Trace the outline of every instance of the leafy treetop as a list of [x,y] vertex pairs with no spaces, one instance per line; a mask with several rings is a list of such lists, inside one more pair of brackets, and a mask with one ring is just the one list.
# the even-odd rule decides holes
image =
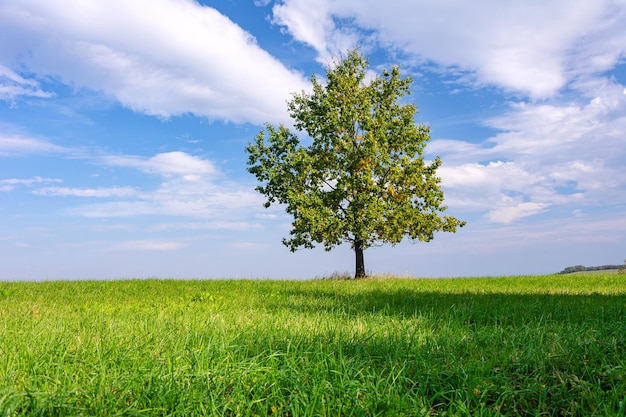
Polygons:
[[343,60],[328,68],[324,85],[312,76],[312,93],[302,92],[294,95],[287,107],[296,129],[307,134],[313,140],[309,146],[303,146],[297,136],[284,126],[266,126],[246,149],[249,155],[248,169],[262,184],[255,189],[267,197],[266,208],[276,202],[285,205],[287,212],[294,217],[289,239],[283,239],[283,243],[293,251],[300,247],[313,248],[319,242],[328,250],[344,242],[350,242],[357,256],[357,277],[365,275],[361,251],[378,243],[398,244],[404,237],[429,242],[437,231],[454,232],[466,223],[450,216],[440,215],[446,208],[443,204],[444,196],[436,172],[442,163],[439,156],[427,164],[422,154],[429,139],[429,127],[415,123],[414,117],[417,112],[415,105],[399,103],[410,91],[411,77],[401,78],[399,67],[393,67],[366,83],[367,60],[356,51],[352,51]]

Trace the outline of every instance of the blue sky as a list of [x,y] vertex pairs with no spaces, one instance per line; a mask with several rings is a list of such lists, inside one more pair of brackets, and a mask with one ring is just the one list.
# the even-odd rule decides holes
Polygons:
[[253,176],[247,173],[245,147],[266,122],[289,124],[286,103],[291,93],[309,89],[311,74],[323,75],[326,64],[355,46],[369,57],[373,72],[398,64],[414,80],[410,99],[421,110],[415,119],[432,127],[427,157],[442,156],[440,172],[449,213],[469,223],[456,234],[438,234],[431,243],[410,243],[372,248],[365,252],[366,269],[372,273],[418,276],[472,276],[552,273],[573,264],[597,265],[621,263],[626,256],[626,7],[624,0],[429,1],[401,0],[252,0],[248,1],[134,0],[83,1],[75,0],[2,0],[0,7],[0,280],[146,278],[311,278],[355,270],[353,254],[347,244],[329,253],[319,249],[290,252],[280,242],[290,229],[290,219],[279,206],[264,210]]

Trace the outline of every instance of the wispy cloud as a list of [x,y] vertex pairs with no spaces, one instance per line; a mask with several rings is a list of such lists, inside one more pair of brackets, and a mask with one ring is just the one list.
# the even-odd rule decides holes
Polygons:
[[155,215],[178,216],[196,218],[217,218],[226,221],[243,214],[246,210],[259,207],[262,203],[256,193],[237,184],[215,184],[204,181],[190,183],[183,179],[160,184],[155,190],[144,190],[129,200],[121,200],[75,206],[69,211],[73,214],[88,217],[127,217],[149,215]]
[[91,218],[104,217],[129,217],[147,215],[179,216],[197,218],[214,218],[224,222],[223,226],[233,227],[232,218],[243,211],[261,206],[261,200],[251,187],[234,182],[221,174],[212,161],[183,152],[176,151],[145,157],[134,155],[101,155],[83,156],[88,160],[111,167],[124,167],[133,169],[163,179],[156,188],[147,188],[143,186],[106,187],[89,189],[66,187],[46,187],[36,191],[38,195],[57,196],[68,195],[88,197],[109,197],[112,201],[80,205],[68,209],[72,214]]
[[217,170],[212,162],[180,151],[161,153],[148,158],[144,157],[128,155],[109,155],[97,157],[96,161],[113,166],[121,166],[139,169],[147,173],[163,176],[181,176],[188,180],[194,180],[203,175],[215,174]]
[[0,64],[0,100],[13,100],[18,97],[22,96],[33,97],[48,98],[53,96],[53,94],[42,90],[39,83],[35,80],[29,79],[23,77],[4,65]]
[[248,242],[234,242],[229,246],[235,249],[257,250],[264,248],[264,245],[258,244],[260,243]]
[[33,194],[44,196],[62,196],[85,197],[107,198],[112,197],[130,197],[137,194],[137,190],[131,187],[111,187],[89,188],[54,187],[44,187],[33,190]]
[[0,132],[0,157],[13,157],[22,155],[33,154],[58,153],[67,152],[67,149],[44,140],[13,134],[9,134]]
[[130,241],[124,241],[113,244],[109,247],[109,251],[174,251],[183,248],[185,245],[179,242],[171,241],[147,240],[132,240]]
[[492,221],[502,223],[510,223],[519,219],[537,214],[543,211],[549,205],[544,203],[524,202],[516,201],[517,199],[507,197],[503,198],[504,203],[508,205],[498,207],[492,210],[488,214],[488,218]]
[[243,231],[258,230],[262,227],[257,223],[253,223],[241,221],[206,221],[204,222],[187,222],[165,223],[156,224],[148,228],[149,231],[156,232],[160,232],[176,230],[190,230],[194,231],[211,230],[220,230]]
[[[133,169],[162,180],[156,188],[146,188],[145,181],[119,186],[90,187],[60,186],[50,186],[34,188],[31,192],[35,195],[53,198],[58,197],[77,197],[106,199],[106,202],[77,205],[66,210],[73,215],[93,218],[104,217],[131,217],[145,215],[162,215],[220,219],[215,222],[204,224],[206,228],[236,229],[256,227],[244,222],[233,221],[233,218],[247,209],[260,207],[262,203],[259,195],[250,187],[230,180],[220,172],[212,161],[180,151],[161,153],[151,156],[125,155],[107,155],[98,150],[79,150],[54,146],[45,141],[20,138],[2,141],[0,136],[0,149],[23,152],[63,152],[66,156],[80,159],[113,168],[120,167]],[[28,179],[0,179],[0,191],[6,192],[14,190],[18,186],[34,187],[38,185],[64,182],[60,179],[35,177]],[[195,227],[202,227],[195,223]]]
[[9,179],[0,179],[0,191],[8,192],[14,190],[18,186],[31,186],[39,184],[60,183],[63,181],[60,179],[48,178],[44,178],[37,176],[27,179],[15,179],[17,178]]

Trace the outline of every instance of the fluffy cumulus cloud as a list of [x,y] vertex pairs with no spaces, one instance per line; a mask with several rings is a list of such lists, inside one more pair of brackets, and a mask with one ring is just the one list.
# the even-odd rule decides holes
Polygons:
[[553,202],[547,198],[551,193],[544,176],[538,173],[527,172],[515,163],[498,161],[486,164],[470,163],[441,167],[440,172],[443,182],[448,192],[447,197],[448,203],[459,209],[487,212],[487,218],[493,222],[507,223],[542,212],[546,208]]
[[[490,126],[502,131],[484,142],[475,144],[454,140],[434,140],[429,148],[430,152],[440,154],[447,163],[441,171],[444,185],[449,188],[451,196],[466,206],[481,206],[492,214],[504,210],[507,215],[489,215],[492,220],[504,221],[515,219],[514,207],[519,208],[519,218],[538,212],[549,206],[566,204],[580,206],[626,203],[626,174],[622,168],[626,153],[623,143],[623,133],[626,129],[626,95],[621,92],[624,87],[605,79],[602,88],[598,88],[585,104],[551,104],[513,103],[509,112],[487,121]],[[490,163],[476,163],[482,160]]]
[[[306,88],[308,82],[301,74],[286,67],[258,46],[253,37],[215,9],[201,5],[191,0],[113,0],[104,2],[23,0],[5,0],[0,5],[0,36],[11,41],[0,43],[0,58],[31,75],[49,77],[78,88],[88,88],[102,92],[134,110],[162,117],[190,113],[209,118],[238,122],[260,123],[286,120],[285,101],[291,92]],[[4,65],[0,70],[0,98],[28,95],[43,97],[47,95],[33,76],[21,75]]]

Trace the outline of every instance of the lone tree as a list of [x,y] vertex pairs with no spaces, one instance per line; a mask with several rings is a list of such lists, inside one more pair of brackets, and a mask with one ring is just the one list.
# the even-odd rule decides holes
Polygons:
[[356,257],[356,278],[365,277],[363,250],[378,243],[398,244],[406,235],[413,240],[430,241],[437,231],[454,232],[466,223],[453,217],[439,215],[447,209],[443,204],[443,194],[436,172],[442,163],[438,157],[429,163],[424,161],[423,152],[429,138],[429,126],[415,124],[414,116],[417,112],[415,105],[398,103],[410,90],[411,77],[401,78],[399,68],[395,67],[366,83],[367,60],[355,49],[342,60],[327,68],[325,85],[312,76],[313,92],[294,94],[288,108],[296,129],[307,134],[313,140],[309,146],[303,146],[297,136],[281,124],[278,128],[268,124],[247,147],[249,171],[263,184],[255,189],[267,197],[266,208],[273,203],[284,204],[293,221],[289,239],[283,238],[283,242],[292,252],[300,247],[313,248],[316,243],[323,243],[327,252],[343,242],[350,242]]

